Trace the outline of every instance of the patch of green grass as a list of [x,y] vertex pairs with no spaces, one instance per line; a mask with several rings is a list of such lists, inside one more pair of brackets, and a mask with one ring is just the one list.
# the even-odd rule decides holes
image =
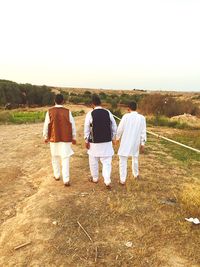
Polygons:
[[[189,164],[193,161],[199,161],[200,163],[200,153],[196,152],[191,150],[169,142],[161,139],[161,144],[163,144],[167,150],[169,154],[175,158],[176,159],[183,162],[184,163]],[[200,150],[200,132],[198,131],[184,131],[182,134],[174,135],[171,137],[170,138],[176,141],[181,143],[192,147]]]
[[[44,121],[46,112],[44,111],[0,111],[0,123],[11,123],[15,124],[32,123],[42,122]],[[74,117],[83,115],[84,114],[85,114],[84,110],[79,110],[81,111],[73,111],[72,114]]]
[[24,112],[14,111],[16,112],[11,112],[11,117],[9,121],[10,122],[18,124],[23,123],[33,123],[40,122],[44,121],[45,116],[45,112],[43,111],[34,111],[30,112],[26,111]]
[[173,135],[173,139],[177,141],[193,147],[200,150],[200,131],[198,130],[196,131],[185,131],[181,134],[179,134]]

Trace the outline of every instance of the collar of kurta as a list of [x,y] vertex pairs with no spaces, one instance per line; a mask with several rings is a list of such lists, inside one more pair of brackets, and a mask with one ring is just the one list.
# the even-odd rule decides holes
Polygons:
[[102,107],[101,106],[97,106],[93,109],[102,109]]
[[63,107],[63,105],[60,105],[56,104],[55,107]]
[[139,113],[136,111],[131,111],[131,113]]

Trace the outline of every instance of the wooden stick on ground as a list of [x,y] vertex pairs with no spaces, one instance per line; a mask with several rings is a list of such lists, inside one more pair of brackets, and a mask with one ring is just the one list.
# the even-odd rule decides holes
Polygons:
[[14,248],[14,250],[17,250],[30,244],[31,244],[31,241],[24,243]]
[[95,247],[95,262],[97,262],[98,254],[98,247]]
[[93,241],[89,234],[88,233],[80,223],[81,222],[77,221],[78,224],[87,236],[92,243]]

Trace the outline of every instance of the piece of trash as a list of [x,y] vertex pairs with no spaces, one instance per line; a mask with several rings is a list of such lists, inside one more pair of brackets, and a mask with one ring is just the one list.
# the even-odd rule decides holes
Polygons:
[[32,243],[31,242],[31,241],[24,243],[14,248],[14,250],[17,250],[26,246]]
[[160,202],[161,204],[174,205],[176,204],[176,199],[172,198],[165,198],[167,199],[162,199]]
[[11,215],[11,211],[8,210],[3,213],[7,216],[10,216]]
[[53,225],[57,225],[59,223],[57,221],[53,221],[52,223]]
[[200,224],[200,222],[198,218],[185,218],[186,221],[191,222],[195,224]]
[[133,243],[129,241],[125,243],[125,246],[129,248],[131,248],[133,244]]
[[83,192],[79,195],[83,197],[85,196],[90,194],[86,192]]

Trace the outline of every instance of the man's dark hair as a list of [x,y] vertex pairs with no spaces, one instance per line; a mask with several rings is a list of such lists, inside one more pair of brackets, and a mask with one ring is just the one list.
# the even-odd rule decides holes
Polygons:
[[130,102],[128,106],[132,111],[136,111],[137,107],[137,103],[133,101],[131,102]]
[[58,104],[58,105],[63,103],[64,99],[64,98],[62,94],[57,94],[55,97],[55,103]]
[[101,104],[101,101],[98,95],[97,94],[93,94],[92,97],[92,105],[93,103],[96,107],[97,106]]

